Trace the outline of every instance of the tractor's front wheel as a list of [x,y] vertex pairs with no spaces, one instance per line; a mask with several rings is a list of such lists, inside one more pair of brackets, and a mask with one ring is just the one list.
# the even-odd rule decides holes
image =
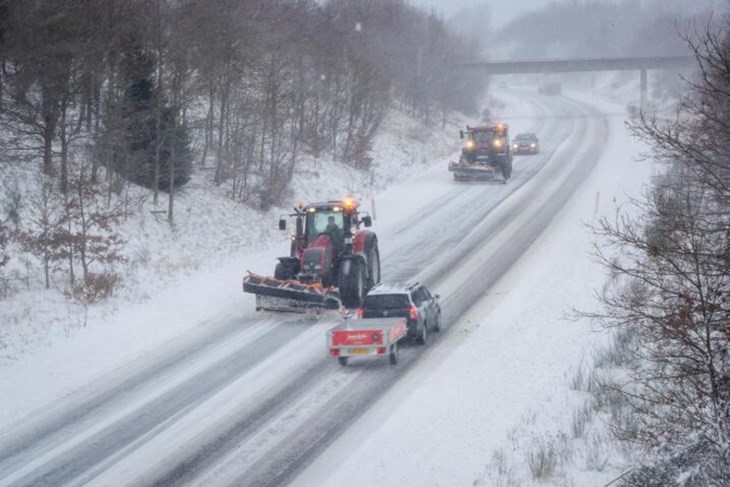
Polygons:
[[296,275],[299,269],[296,261],[291,262],[279,262],[275,265],[274,276],[276,279],[283,280],[293,279]]
[[344,307],[351,308],[358,307],[361,305],[365,292],[365,283],[364,268],[359,260],[345,260],[340,266],[339,285],[340,298]]

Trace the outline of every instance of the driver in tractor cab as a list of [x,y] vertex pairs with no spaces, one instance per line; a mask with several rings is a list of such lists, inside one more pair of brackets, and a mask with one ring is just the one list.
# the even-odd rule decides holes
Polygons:
[[328,216],[328,223],[324,231],[326,233],[330,236],[333,245],[338,252],[342,249],[344,243],[344,239],[343,232],[335,222],[335,216]]

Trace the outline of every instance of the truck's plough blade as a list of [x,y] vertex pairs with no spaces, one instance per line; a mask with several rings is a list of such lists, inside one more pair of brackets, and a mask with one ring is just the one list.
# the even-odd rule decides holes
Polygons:
[[454,177],[459,180],[490,179],[494,179],[496,174],[496,168],[491,165],[485,164],[472,164],[461,162],[457,163],[452,161],[449,165],[448,170],[454,173]]
[[250,272],[243,279],[243,292],[255,294],[257,298],[257,309],[277,311],[305,311],[312,308],[339,309],[341,304],[339,294],[335,288],[326,288],[317,283],[305,283],[294,280],[282,280],[266,276],[261,276]]

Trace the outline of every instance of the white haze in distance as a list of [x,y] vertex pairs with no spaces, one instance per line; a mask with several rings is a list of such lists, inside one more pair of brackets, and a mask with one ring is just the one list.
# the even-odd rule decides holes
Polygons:
[[498,28],[518,16],[524,13],[537,10],[551,3],[555,3],[555,0],[516,0],[504,1],[500,0],[496,1],[482,0],[411,0],[412,5],[423,7],[428,9],[433,8],[438,11],[447,19],[457,12],[460,8],[484,5],[489,9],[492,14],[492,25],[490,27]]
[[[442,14],[446,21],[462,8],[483,5],[488,9],[491,15],[491,23],[490,28],[498,29],[513,19],[525,13],[538,10],[552,3],[564,3],[576,0],[450,0],[411,0],[411,4],[417,6],[428,9],[433,8]],[[678,7],[690,14],[703,10],[710,4],[717,12],[726,11],[727,0],[701,0],[697,1],[681,0],[663,0],[662,5],[667,6]],[[599,0],[608,3],[620,3],[626,0]],[[649,5],[656,0],[635,0]]]

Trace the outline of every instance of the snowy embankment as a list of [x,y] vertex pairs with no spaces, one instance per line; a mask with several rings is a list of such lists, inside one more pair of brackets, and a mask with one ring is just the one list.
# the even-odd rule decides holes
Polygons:
[[[270,263],[272,271],[276,256],[288,253],[288,239],[275,228],[280,215],[290,207],[276,208],[263,214],[226,198],[225,189],[211,185],[205,173],[198,173],[175,199],[175,226],[169,227],[164,215],[154,214],[151,195],[140,189],[130,196],[136,210],[124,224],[123,232],[128,265],[120,270],[121,282],[110,300],[84,308],[65,299],[62,294],[65,281],[54,281],[50,290],[43,290],[40,266],[34,261],[11,260],[9,268],[28,283],[0,304],[0,429],[35,410],[40,409],[112,370],[126,367],[163,347],[169,348],[181,343],[193,343],[205,333],[212,317],[253,313],[252,301],[241,293],[241,279],[246,269],[259,269],[262,262]],[[427,127],[395,110],[386,120],[374,147],[372,176],[325,159],[304,161],[300,164],[292,193],[292,201],[317,201],[340,198],[349,193],[363,200],[367,210],[375,192],[401,178],[421,171],[436,159],[442,159],[458,148],[457,125],[453,123],[446,127]],[[18,167],[0,175],[7,187],[16,187],[28,200],[33,192],[34,168]]]

